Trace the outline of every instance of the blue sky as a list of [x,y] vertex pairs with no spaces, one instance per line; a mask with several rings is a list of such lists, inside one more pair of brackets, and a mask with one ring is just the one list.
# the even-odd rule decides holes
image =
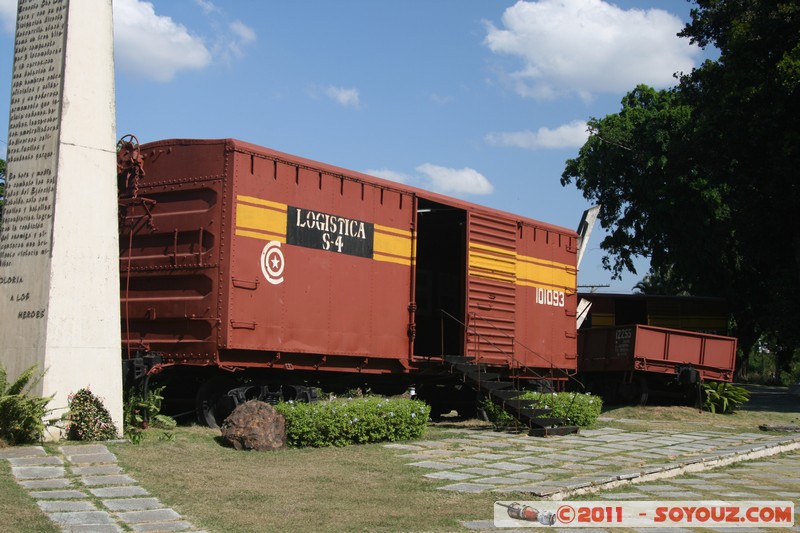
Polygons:
[[[674,86],[674,72],[688,72],[705,57],[704,52],[675,35],[689,19],[690,3],[679,0],[532,0],[525,2],[469,0],[407,0],[399,3],[368,0],[269,2],[245,0],[114,0],[117,109],[117,136],[133,133],[143,142],[169,138],[217,138],[232,137],[301,156],[395,180],[573,229],[589,204],[574,186],[562,187],[559,181],[566,159],[574,157],[586,138],[585,120],[618,111],[622,96],[640,82],[659,88]],[[0,157],[6,150],[16,0],[0,0]],[[647,261],[639,261],[639,272],[614,282],[601,266],[600,229],[596,228],[579,274],[579,284],[612,284],[602,291],[628,292],[646,271]]]

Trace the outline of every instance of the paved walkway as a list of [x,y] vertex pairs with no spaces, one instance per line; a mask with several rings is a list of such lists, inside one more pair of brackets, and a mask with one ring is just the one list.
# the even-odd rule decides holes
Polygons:
[[[670,431],[629,431],[612,428],[582,430],[581,434],[547,439],[476,429],[451,429],[452,437],[446,439],[387,445],[409,460],[408,465],[419,470],[422,477],[443,481],[438,490],[466,492],[495,492],[498,500],[507,499],[504,493],[528,493],[530,500],[564,500],[577,498],[599,500],[707,500],[724,498],[734,500],[776,500],[800,502],[800,434],[732,433],[704,430],[682,433]],[[492,518],[464,522],[465,528],[483,531],[511,531],[494,529]],[[797,505],[794,531],[800,531],[800,505]],[[740,529],[706,528],[712,531],[744,531]],[[584,531],[612,531],[598,528]],[[656,531],[650,527],[642,532]]]
[[166,507],[156,498],[152,497],[118,466],[116,457],[102,444],[60,446],[58,455],[48,454],[42,446],[17,447],[0,450],[0,457],[10,461],[13,476],[22,487],[26,488],[42,510],[66,533],[114,533],[126,531],[143,532],[197,532],[194,526],[185,520],[174,510]]
[[582,430],[581,434],[545,439],[484,430],[452,429],[453,437],[441,440],[419,441],[408,444],[390,444],[386,446],[404,452],[402,456],[409,459],[409,465],[421,469],[427,478],[452,481],[438,488],[445,490],[467,492],[521,492],[531,494],[532,498],[559,500],[571,496],[616,488],[628,484],[667,478],[776,454],[800,449],[800,434],[774,436],[764,433],[744,433],[734,434],[708,430],[680,433],[669,431],[651,431],[635,432],[612,428]]

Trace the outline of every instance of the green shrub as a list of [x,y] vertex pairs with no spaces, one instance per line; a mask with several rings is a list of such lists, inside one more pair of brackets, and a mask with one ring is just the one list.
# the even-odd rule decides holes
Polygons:
[[175,429],[177,422],[171,417],[160,413],[163,400],[163,391],[165,386],[150,388],[145,396],[138,388],[132,387],[127,391],[124,398],[123,409],[124,435],[135,445],[143,440],[142,430],[147,429],[148,426],[165,430]]
[[422,433],[430,415],[430,407],[419,401],[404,399],[388,399],[376,397],[367,397],[307,403],[280,403],[275,407],[286,419],[287,445],[297,447],[344,446],[355,443],[363,443],[405,440],[419,437]]
[[117,438],[117,430],[109,413],[100,399],[87,389],[82,389],[68,398],[69,409],[67,415],[67,438],[71,440],[88,441],[107,440]]
[[703,384],[704,408],[712,413],[731,414],[742,405],[748,401],[750,397],[749,391],[741,387],[724,382],[711,382]]
[[[602,398],[590,394],[574,393],[549,393],[528,391],[514,399],[538,400],[540,405],[532,407],[537,408],[549,407],[551,411],[546,417],[566,418],[572,424],[583,427],[590,426],[596,422],[602,410]],[[514,423],[514,418],[499,405],[486,398],[482,405],[490,421],[497,427],[504,427]]]
[[5,368],[0,364],[0,438],[13,445],[35,442],[41,440],[46,426],[44,418],[50,411],[46,407],[52,397],[39,397],[29,395],[30,391],[41,379],[45,372],[39,373],[36,365],[29,368],[22,373],[13,384],[9,384]]

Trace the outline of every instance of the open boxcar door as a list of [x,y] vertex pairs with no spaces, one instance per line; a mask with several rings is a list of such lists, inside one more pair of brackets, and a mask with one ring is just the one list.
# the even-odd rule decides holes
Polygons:
[[474,357],[477,362],[492,364],[511,364],[514,356],[514,347],[516,316],[516,259],[517,225],[515,221],[489,216],[471,211],[468,220],[468,270],[466,290],[467,313],[466,355]]
[[464,355],[464,335],[465,311],[464,300],[466,265],[466,230],[467,214],[465,210],[418,197],[416,256],[414,300],[416,306],[415,319],[415,338],[413,354],[419,356]]

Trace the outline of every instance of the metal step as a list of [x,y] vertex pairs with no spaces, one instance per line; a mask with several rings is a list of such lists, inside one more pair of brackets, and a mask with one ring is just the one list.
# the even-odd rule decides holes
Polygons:
[[579,428],[576,426],[559,426],[561,427],[547,428],[533,428],[529,430],[528,435],[531,436],[545,437],[546,436],[559,436],[571,434],[575,434],[579,433]]
[[491,390],[491,396],[500,400],[505,401],[510,400],[516,398],[524,393],[523,391],[515,390]]
[[474,359],[466,356],[450,355],[442,356],[444,364],[449,365],[449,371],[456,376],[460,376],[478,390],[488,392],[491,400],[499,405],[521,423],[529,427],[529,435],[534,436],[564,435],[578,432],[577,426],[566,426],[569,420],[549,416],[553,410],[546,407],[540,407],[540,400],[533,399],[529,400],[518,398],[527,391],[515,390],[513,381],[498,381],[505,376],[497,372],[490,372],[488,366],[482,363],[476,363]]
[[515,409],[519,417],[524,417],[527,419],[535,419],[545,417],[550,414],[552,410],[548,408],[523,408],[519,409]]
[[536,417],[528,419],[528,421],[531,426],[542,427],[547,427],[563,425],[568,421],[562,418],[550,418]]
[[494,392],[503,389],[508,389],[514,386],[512,382],[498,381],[480,381],[480,389],[491,391],[492,395],[496,393]]
[[480,372],[471,372],[469,373],[463,373],[466,377],[473,380],[477,382],[492,381],[499,379],[502,375],[498,373]]
[[459,364],[474,363],[474,357],[463,356],[453,355],[445,355],[441,358],[446,362],[452,364]]
[[456,363],[452,364],[452,368],[460,372],[465,374],[482,373],[486,373],[487,368],[485,364]]
[[539,405],[540,402],[538,400],[518,399],[514,399],[504,400],[502,406],[505,408],[509,408],[518,410],[520,409],[533,408]]

